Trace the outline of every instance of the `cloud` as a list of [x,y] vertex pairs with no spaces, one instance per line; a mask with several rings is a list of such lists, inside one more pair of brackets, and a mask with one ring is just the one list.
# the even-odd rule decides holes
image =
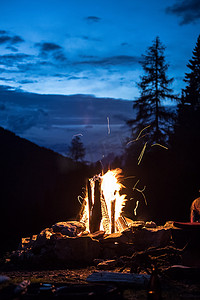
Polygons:
[[139,61],[139,57],[133,56],[124,55],[120,55],[118,56],[107,57],[100,59],[92,59],[79,62],[76,63],[85,65],[84,64],[96,66],[103,66],[108,65],[106,66],[115,65],[124,65],[137,64]]
[[11,54],[1,55],[0,58],[0,64],[8,67],[16,66],[17,64],[25,61],[26,60],[32,59],[33,56],[31,55],[26,54],[22,53],[18,53],[20,54]]
[[85,18],[84,19],[89,23],[97,23],[101,21],[102,19],[100,17],[94,16],[89,16]]
[[16,133],[22,133],[27,130],[36,125],[38,120],[38,114],[36,113],[31,113],[33,114],[25,115],[10,115],[8,118],[8,128]]
[[26,79],[18,81],[18,83],[23,84],[27,84],[39,82],[37,80],[33,80]]
[[6,49],[11,50],[13,52],[18,52],[18,49],[15,47],[11,46],[7,46]]
[[126,46],[130,45],[126,42],[123,42],[122,44],[121,42],[121,46]]
[[0,34],[3,35],[3,34],[7,34],[8,32],[4,30],[0,30]]
[[5,35],[4,33],[2,34],[1,32],[4,32],[2,31],[0,31],[0,34],[1,34],[0,39],[0,44],[7,44],[5,43],[12,45],[16,45],[16,44],[24,42],[24,41],[20,36],[16,35],[15,36]]
[[49,42],[46,42],[42,43],[36,43],[36,46],[38,46],[42,52],[46,53],[47,52],[51,52],[56,50],[60,50],[62,47],[54,43],[49,43],[51,42],[47,43]]
[[174,14],[181,18],[180,25],[183,25],[193,23],[199,19],[200,19],[200,1],[198,0],[182,0],[180,1],[179,1],[172,6],[166,8],[166,12],[172,14]]
[[98,42],[103,41],[101,39],[87,36],[82,36],[82,39],[89,41],[93,41]]
[[66,60],[66,56],[64,55],[63,48],[60,46],[54,43],[48,42],[44,42],[42,43],[36,43],[35,46],[39,48],[40,52],[40,55],[44,58],[48,58],[49,56],[58,61],[62,61],[62,62]]
[[86,76],[71,76],[66,79],[68,80],[78,80],[82,79],[87,80],[90,78]]

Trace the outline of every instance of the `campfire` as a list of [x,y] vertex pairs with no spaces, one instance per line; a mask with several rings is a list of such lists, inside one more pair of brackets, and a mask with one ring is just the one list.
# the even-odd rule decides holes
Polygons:
[[118,168],[116,169],[107,171],[104,175],[97,175],[87,181],[87,192],[84,203],[84,207],[82,216],[81,220],[85,225],[87,230],[91,233],[102,230],[107,234],[118,232],[122,232],[127,226],[125,218],[121,214],[127,200],[125,194],[121,195],[120,194],[121,189],[124,187],[120,181],[122,178],[122,170]]

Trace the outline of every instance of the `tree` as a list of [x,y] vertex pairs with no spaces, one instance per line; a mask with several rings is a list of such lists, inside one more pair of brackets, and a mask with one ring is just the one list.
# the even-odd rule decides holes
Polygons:
[[85,149],[82,142],[81,141],[80,137],[79,136],[75,136],[72,140],[71,142],[71,146],[69,146],[69,154],[71,158],[77,162],[79,160],[81,160],[82,161],[85,155]]
[[200,106],[200,34],[199,36],[196,45],[193,51],[193,55],[192,58],[187,65],[191,72],[185,74],[185,78],[184,80],[187,84],[186,88],[182,91],[184,91],[184,102],[189,104],[191,105],[193,109],[195,109]]
[[133,107],[136,111],[136,118],[127,122],[131,125],[137,125],[133,130],[133,132],[144,129],[146,126],[150,125],[150,131],[148,136],[148,140],[154,142],[161,142],[166,141],[166,134],[172,127],[169,121],[173,120],[174,114],[171,112],[164,106],[163,101],[167,99],[172,100],[177,98],[172,94],[173,90],[168,87],[173,82],[173,78],[169,79],[166,74],[168,68],[168,64],[165,61],[164,51],[165,49],[160,40],[157,36],[153,42],[152,46],[149,47],[145,55],[142,55],[142,59],[141,64],[146,75],[141,76],[141,82],[137,84],[141,92],[140,97],[134,102]]

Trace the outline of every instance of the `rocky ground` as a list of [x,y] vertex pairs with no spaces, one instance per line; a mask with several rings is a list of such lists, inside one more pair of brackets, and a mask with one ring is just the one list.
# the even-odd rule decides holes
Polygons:
[[[132,224],[128,229],[123,232],[105,236],[103,232],[97,232],[93,234],[86,233],[83,225],[78,222],[62,222],[44,230],[37,235],[23,239],[17,250],[1,259],[0,270],[0,299],[101,299],[147,299],[147,293],[152,270],[152,266],[156,266],[162,294],[162,299],[200,299],[200,249],[198,241],[199,231],[193,233],[176,228],[172,222],[159,226],[152,222],[147,224],[141,223]],[[145,280],[139,282],[122,280],[122,273],[126,278],[129,274],[133,278],[144,276]],[[96,272],[101,280],[89,281],[88,276]],[[109,272],[111,279],[107,280],[102,279],[105,272]],[[119,281],[113,280],[117,272]]]

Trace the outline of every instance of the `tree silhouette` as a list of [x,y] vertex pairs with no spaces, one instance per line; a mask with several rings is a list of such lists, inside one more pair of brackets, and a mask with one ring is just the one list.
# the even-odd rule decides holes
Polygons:
[[79,160],[81,160],[82,161],[85,155],[85,149],[82,142],[81,141],[80,137],[79,136],[75,136],[72,140],[71,142],[71,146],[69,146],[69,156],[74,160],[77,162]]
[[185,79],[184,80],[187,84],[186,88],[182,91],[184,91],[184,102],[189,104],[195,109],[200,106],[200,34],[199,36],[196,45],[193,51],[193,54],[192,58],[186,66],[190,69],[190,73],[186,73],[185,75]]
[[145,55],[142,55],[142,59],[141,64],[146,75],[141,76],[141,81],[138,86],[141,91],[140,97],[134,102],[133,107],[136,111],[136,118],[127,122],[132,126],[134,125],[136,126],[133,130],[133,135],[137,129],[140,131],[150,124],[150,131],[148,136],[148,140],[154,142],[161,142],[166,141],[166,134],[172,127],[171,120],[173,120],[174,114],[167,109],[163,104],[163,100],[169,99],[170,100],[174,100],[176,97],[172,94],[173,90],[168,87],[173,82],[173,78],[169,79],[166,74],[167,68],[168,70],[168,65],[165,61],[164,51],[165,49],[160,40],[157,36],[152,45],[147,50]]

